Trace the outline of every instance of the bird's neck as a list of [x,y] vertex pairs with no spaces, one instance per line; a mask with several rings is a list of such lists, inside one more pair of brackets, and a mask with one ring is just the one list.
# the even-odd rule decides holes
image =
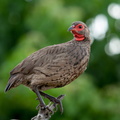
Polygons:
[[90,39],[85,37],[83,40],[76,40],[76,38],[73,38],[71,42],[74,43],[75,46],[90,46]]
[[85,36],[81,34],[73,34],[74,37],[76,41],[81,41],[85,39]]

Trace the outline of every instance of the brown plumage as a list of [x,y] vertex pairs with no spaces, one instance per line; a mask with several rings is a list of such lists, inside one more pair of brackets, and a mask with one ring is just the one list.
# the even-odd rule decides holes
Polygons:
[[[89,58],[90,50],[90,40],[88,27],[82,22],[81,21],[77,21],[72,24],[72,25],[68,30],[72,32],[74,36],[73,40],[70,41],[65,43],[49,46],[41,49],[35,52],[29,56],[16,66],[10,73],[10,77],[7,85],[5,91],[7,91],[11,89],[12,88],[16,87],[21,84],[22,84],[30,88],[37,94],[37,95],[39,99],[38,91],[43,91],[52,88],[62,87],[68,84],[74,80],[81,74],[84,72],[87,66]],[[42,92],[41,93],[43,96]]]

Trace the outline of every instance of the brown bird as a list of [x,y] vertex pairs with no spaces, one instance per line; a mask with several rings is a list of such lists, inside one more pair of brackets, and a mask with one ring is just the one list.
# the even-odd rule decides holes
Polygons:
[[32,89],[36,94],[40,103],[40,107],[46,107],[45,103],[44,102],[41,97],[41,95],[47,98],[51,101],[56,104],[60,104],[61,111],[63,110],[62,105],[60,100],[47,94],[42,92],[43,91],[48,89],[62,87],[70,83],[74,80],[85,71],[87,66],[90,54],[90,36],[89,30],[85,23],[84,23],[80,21],[75,21],[72,25],[68,30],[69,32],[70,30],[74,37],[72,40],[65,43],[49,46],[41,49],[35,52],[29,56],[16,66],[10,73],[10,77],[7,85],[5,89],[5,92],[22,84]]

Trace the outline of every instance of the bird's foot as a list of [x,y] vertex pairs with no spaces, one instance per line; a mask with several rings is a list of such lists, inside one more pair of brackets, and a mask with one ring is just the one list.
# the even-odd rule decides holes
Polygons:
[[61,95],[56,98],[53,98],[52,102],[55,103],[53,105],[55,106],[56,110],[54,111],[57,111],[57,104],[60,105],[60,111],[62,115],[63,111],[63,108],[62,101],[61,101],[64,97],[66,95]]
[[41,104],[37,105],[36,109],[39,109],[41,111],[46,111],[46,110],[51,114],[55,113],[54,112],[50,107],[51,103],[50,103],[47,105],[43,106],[39,105]]
[[[63,99],[65,95],[61,95],[57,97],[57,98],[49,95],[40,91],[40,94],[46,98],[48,98],[52,103],[53,101],[53,105],[55,109],[55,113],[57,110],[57,105],[60,105],[60,112],[63,113],[63,108],[61,100]],[[38,108],[38,107],[37,106],[37,108]]]

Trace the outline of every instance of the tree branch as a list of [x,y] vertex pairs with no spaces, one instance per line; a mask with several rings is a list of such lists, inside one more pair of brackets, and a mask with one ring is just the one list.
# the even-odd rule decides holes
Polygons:
[[[43,108],[39,107],[39,110],[37,115],[30,120],[49,120],[50,119],[53,114],[54,116],[54,114],[57,110],[57,106],[58,104],[53,103],[52,105],[51,102],[45,107],[47,108]],[[57,99],[62,100],[64,97],[64,95],[60,95]]]

